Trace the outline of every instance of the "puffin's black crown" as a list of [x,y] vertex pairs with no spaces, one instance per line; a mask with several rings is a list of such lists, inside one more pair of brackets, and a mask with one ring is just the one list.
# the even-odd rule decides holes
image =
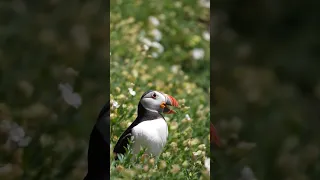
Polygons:
[[154,90],[149,90],[147,91],[142,95],[140,99],[141,99],[147,94],[153,91]]

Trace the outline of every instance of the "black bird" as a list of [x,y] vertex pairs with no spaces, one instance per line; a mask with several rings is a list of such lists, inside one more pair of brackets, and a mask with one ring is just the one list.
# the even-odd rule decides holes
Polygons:
[[157,91],[153,91],[149,90],[143,94],[138,105],[138,115],[134,122],[129,126],[121,136],[115,146],[114,151],[115,154],[122,154],[126,153],[125,148],[128,144],[130,139],[133,137],[133,153],[136,154],[140,152],[141,147],[146,147],[146,153],[158,156],[161,152],[163,148],[166,143],[168,135],[168,127],[166,121],[161,113],[171,114],[176,112],[168,108],[168,106],[173,106],[178,107],[178,103],[176,99],[169,95]]
[[102,109],[99,115],[96,123],[94,126],[90,136],[89,146],[88,153],[88,171],[86,176],[83,180],[106,180],[110,178],[110,122],[110,103],[107,103]]

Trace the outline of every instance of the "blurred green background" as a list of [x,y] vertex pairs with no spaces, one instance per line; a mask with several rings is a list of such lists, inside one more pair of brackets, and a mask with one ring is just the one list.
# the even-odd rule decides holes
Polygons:
[[287,179],[294,180],[315,180],[320,178],[320,161],[319,153],[320,141],[319,137],[320,113],[320,70],[319,51],[320,43],[319,24],[320,14],[317,8],[318,1],[304,1],[248,0],[242,1],[235,0],[231,1],[211,1],[211,52],[212,110],[212,120],[216,126],[222,139],[223,145],[220,149],[212,147],[212,152],[215,162],[211,164],[212,179],[219,180],[250,179],[269,180]]
[[107,60],[109,56],[109,32],[108,13],[100,0],[82,1],[46,1],[32,2],[20,0],[2,1],[0,5],[0,72],[1,76],[0,87],[0,179],[4,180],[15,179],[83,179],[86,172],[86,152],[90,133],[100,110],[109,97],[109,64]]

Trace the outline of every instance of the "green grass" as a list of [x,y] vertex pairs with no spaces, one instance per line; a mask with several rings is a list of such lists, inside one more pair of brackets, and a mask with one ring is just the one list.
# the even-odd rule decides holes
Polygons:
[[[209,93],[209,69],[210,65],[209,56],[209,41],[202,35],[208,31],[208,24],[202,23],[199,19],[209,20],[209,9],[200,6],[191,1],[156,1],[135,1],[129,2],[111,1],[110,26],[110,47],[111,57],[110,61],[111,93],[110,97],[112,106],[111,113],[111,151],[120,136],[135,118],[138,103],[141,96],[144,92],[151,89],[170,94],[178,100],[181,107],[176,114],[165,116],[169,127],[169,134],[168,141],[158,160],[153,157],[133,158],[129,151],[120,161],[115,161],[111,152],[111,179],[208,179],[209,173],[204,164],[206,159],[210,158],[209,141],[210,102]],[[201,49],[204,53],[204,57],[197,60],[192,56],[193,49]],[[159,25],[153,25],[149,19],[151,15],[159,20]],[[162,37],[154,37],[151,32],[161,32]],[[136,92],[134,96],[129,92],[129,88]],[[155,42],[153,48],[147,41]],[[120,106],[115,107],[116,103]]]

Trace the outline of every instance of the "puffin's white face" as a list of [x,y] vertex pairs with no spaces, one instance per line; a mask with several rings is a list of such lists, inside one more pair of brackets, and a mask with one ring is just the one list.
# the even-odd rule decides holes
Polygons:
[[175,113],[174,111],[168,108],[168,106],[174,106],[178,107],[178,103],[176,99],[169,95],[156,91],[150,91],[141,98],[140,102],[145,109],[156,112],[161,113],[165,113],[170,114]]

